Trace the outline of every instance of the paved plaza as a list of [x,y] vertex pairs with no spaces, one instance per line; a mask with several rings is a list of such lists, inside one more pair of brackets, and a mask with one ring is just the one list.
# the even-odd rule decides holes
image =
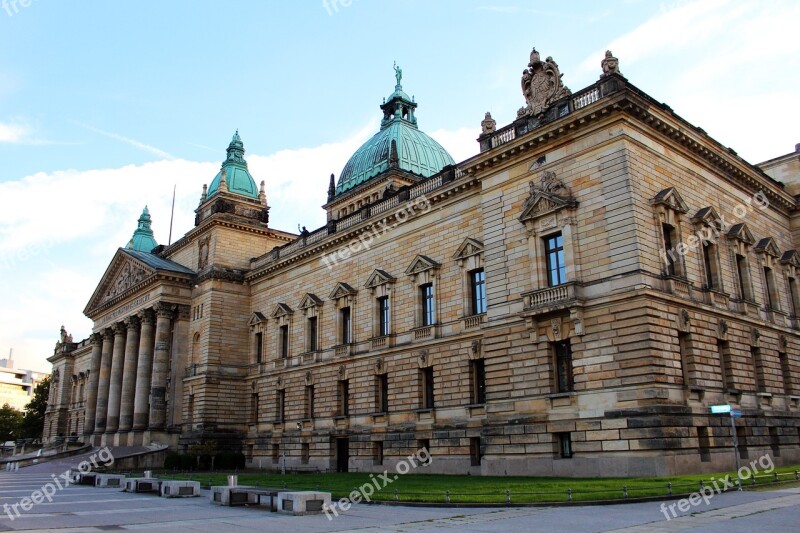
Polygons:
[[208,491],[203,491],[204,497],[185,499],[166,499],[151,495],[122,493],[116,489],[105,489],[75,485],[56,492],[52,502],[44,501],[11,520],[5,509],[13,515],[12,506],[62,473],[79,458],[36,465],[14,473],[0,472],[0,504],[4,511],[0,516],[0,531],[75,531],[153,530],[170,531],[291,531],[295,533],[326,531],[402,532],[417,531],[509,532],[524,531],[572,531],[579,532],[632,531],[641,532],[676,531],[701,531],[730,533],[740,531],[796,531],[800,520],[800,488],[761,492],[728,493],[714,496],[709,505],[700,505],[667,521],[658,502],[597,506],[481,508],[445,508],[356,505],[331,520],[324,515],[297,517],[268,512],[264,509],[237,507],[221,507],[209,504]]

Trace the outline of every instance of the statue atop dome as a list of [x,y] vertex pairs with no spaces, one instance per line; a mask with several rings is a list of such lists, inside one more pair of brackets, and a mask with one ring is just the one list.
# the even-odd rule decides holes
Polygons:
[[396,85],[398,88],[401,87],[402,75],[402,70],[397,64],[395,60],[393,67],[395,72],[396,81]]

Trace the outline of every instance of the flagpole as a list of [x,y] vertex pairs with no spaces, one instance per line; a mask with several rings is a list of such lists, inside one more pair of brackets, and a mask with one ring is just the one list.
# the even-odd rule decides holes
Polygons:
[[169,237],[168,245],[171,245],[171,241],[173,225],[174,214],[175,200],[176,188],[176,184],[174,185],[173,194],[172,205],[170,222]]

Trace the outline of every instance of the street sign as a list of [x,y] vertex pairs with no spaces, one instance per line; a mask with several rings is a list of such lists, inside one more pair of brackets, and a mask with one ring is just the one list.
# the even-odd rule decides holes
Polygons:
[[742,414],[740,410],[731,410],[731,416],[737,418],[738,418],[742,416]]
[[724,405],[712,405],[711,408],[711,413],[714,414],[727,414],[731,413],[731,407],[728,403]]

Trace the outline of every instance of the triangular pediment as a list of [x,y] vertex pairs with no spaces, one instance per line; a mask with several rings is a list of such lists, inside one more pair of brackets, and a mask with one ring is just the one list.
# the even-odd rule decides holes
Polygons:
[[323,301],[313,293],[306,293],[300,303],[298,307],[300,309],[306,309],[314,307],[321,305]]
[[746,244],[751,245],[755,243],[755,239],[752,233],[748,228],[746,223],[740,223],[732,226],[726,235],[731,239],[738,240]]
[[114,301],[132,291],[146,280],[154,276],[157,271],[151,267],[125,253],[123,249],[119,249],[103,275],[96,289],[83,312],[88,315],[94,310],[107,303]]
[[554,213],[565,208],[577,206],[576,201],[570,197],[564,197],[542,190],[536,190],[525,202],[523,206],[523,211],[519,218],[521,222],[528,220],[536,219],[542,216]]
[[788,250],[783,253],[780,259],[781,263],[794,266],[800,268],[800,254],[795,250]]
[[270,315],[271,318],[280,318],[280,317],[293,314],[293,310],[285,303],[279,303],[274,306],[272,313]]
[[754,248],[754,252],[762,252],[774,257],[779,257],[781,253],[775,242],[774,238],[770,237],[767,237],[762,239],[758,242]]
[[331,293],[329,297],[332,301],[346,296],[354,295],[357,291],[351,286],[344,282],[338,282]]
[[405,272],[406,274],[411,275],[433,269],[438,269],[441,265],[432,259],[426,256],[420,254],[415,257]]
[[692,222],[716,228],[721,228],[723,225],[723,221],[713,206],[706,206],[697,211],[697,213],[691,218]]
[[473,238],[466,238],[462,243],[454,254],[453,259],[458,260],[464,259],[482,253],[484,250],[484,246],[482,242]]
[[688,212],[688,207],[675,187],[670,187],[659,192],[650,202],[654,205],[663,205],[675,211],[686,213]]
[[267,320],[265,316],[261,313],[259,312],[253,312],[248,322],[249,327],[250,326],[255,326],[266,321]]
[[379,269],[375,269],[370,275],[365,284],[365,288],[372,288],[388,283],[394,283],[397,279],[384,271]]

